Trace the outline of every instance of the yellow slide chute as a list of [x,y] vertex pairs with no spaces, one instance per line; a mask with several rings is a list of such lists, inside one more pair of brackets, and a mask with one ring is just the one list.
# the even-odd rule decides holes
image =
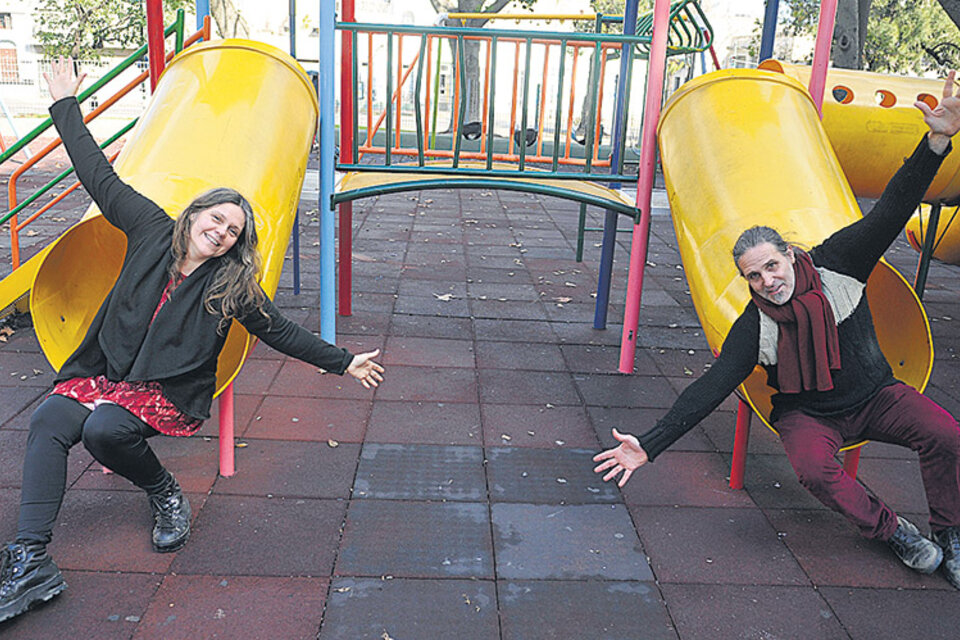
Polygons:
[[[860,217],[860,210],[805,86],[783,74],[760,70],[722,70],[698,78],[681,87],[664,108],[659,128],[659,142],[665,180],[679,247],[694,304],[710,347],[718,351],[726,334],[749,300],[749,286],[739,275],[730,252],[740,232],[753,225],[768,225],[780,231],[787,241],[808,248]],[[927,317],[911,286],[883,260],[869,278],[867,293],[880,344],[896,377],[922,390],[928,381],[933,362],[932,341]],[[759,366],[741,388],[744,397],[769,426],[771,388],[766,385],[766,374]]]
[[[218,186],[234,187],[250,201],[256,218],[263,264],[262,287],[273,298],[277,287],[300,196],[318,114],[317,96],[306,73],[289,55],[269,45],[247,40],[221,40],[198,45],[181,52],[167,67],[148,106],[114,165],[121,178],[175,216],[199,193]],[[85,218],[57,240],[39,268],[31,289],[30,308],[39,342],[48,360],[57,370],[78,345],[120,270],[126,244],[125,236],[106,221],[92,205]],[[251,337],[235,322],[218,363],[218,393],[234,378],[250,348]]]

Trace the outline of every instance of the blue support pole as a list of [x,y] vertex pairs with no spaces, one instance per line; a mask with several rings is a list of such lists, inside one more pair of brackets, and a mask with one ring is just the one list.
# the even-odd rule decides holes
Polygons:
[[322,339],[331,343],[336,342],[335,279],[335,223],[332,202],[334,182],[334,153],[335,139],[334,117],[335,101],[334,97],[336,0],[320,0],[319,37],[319,101],[320,109],[319,124],[320,140],[319,197],[318,208],[321,220],[320,253],[320,315],[321,321],[320,334]]
[[774,44],[778,12],[779,0],[767,0],[762,33],[760,50],[758,62],[761,62],[772,57]]
[[203,17],[210,15],[210,5],[209,0],[196,0],[196,21],[197,25],[196,27],[199,32],[203,27]]
[[[299,219],[299,204],[295,216],[292,241],[293,243],[293,287],[294,295],[300,295],[300,242]],[[289,34],[290,56],[296,60],[296,0],[289,0]]]
[[[594,329],[604,329],[606,325],[612,274],[613,263],[619,214],[611,210],[607,210],[605,216],[595,308]],[[616,96],[614,129],[612,139],[611,171],[615,170],[619,172],[622,142],[624,136],[627,78],[632,56],[632,46],[621,55],[619,79]],[[638,0],[627,0],[624,17],[623,29],[624,35],[635,35],[638,9]],[[619,189],[621,183],[610,183],[610,188]]]

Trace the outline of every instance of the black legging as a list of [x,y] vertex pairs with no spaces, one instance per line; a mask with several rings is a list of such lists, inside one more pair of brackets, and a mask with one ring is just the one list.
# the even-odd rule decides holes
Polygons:
[[32,415],[24,463],[17,539],[49,543],[65,491],[68,451],[80,441],[98,462],[150,493],[160,491],[171,477],[150,448],[146,439],[159,433],[125,409],[113,404],[104,404],[91,411],[73,399],[57,395],[52,395],[45,399]]

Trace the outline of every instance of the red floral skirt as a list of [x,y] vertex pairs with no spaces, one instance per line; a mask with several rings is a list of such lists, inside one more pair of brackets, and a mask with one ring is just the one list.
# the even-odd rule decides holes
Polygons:
[[171,436],[188,436],[193,434],[202,426],[202,421],[186,415],[163,395],[161,385],[156,381],[146,382],[111,381],[102,375],[90,378],[74,378],[57,383],[51,393],[68,397],[88,406],[108,402],[115,404],[127,410],[151,427],[163,434]]

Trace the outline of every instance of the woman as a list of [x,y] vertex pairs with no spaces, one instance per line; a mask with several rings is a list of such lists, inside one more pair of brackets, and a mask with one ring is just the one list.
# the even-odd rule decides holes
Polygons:
[[81,344],[60,369],[54,389],[32,415],[24,466],[17,539],[0,550],[0,622],[26,611],[32,604],[52,598],[67,587],[57,567],[46,551],[65,490],[67,453],[80,440],[97,461],[146,491],[155,520],[151,541],[158,552],[172,552],[184,546],[190,531],[190,505],[173,476],[161,465],[146,441],[156,435],[189,436],[207,419],[215,388],[217,359],[233,319],[275,349],[336,374],[349,373],[367,388],[378,386],[384,369],[373,360],[380,351],[355,355],[327,343],[282,316],[260,288],[256,230],[251,205],[237,192],[225,187],[198,196],[175,222],[157,205],[121,181],[86,128],[75,96],[85,76],[74,74],[72,60],[60,58],[45,77],[54,103],[49,110],[80,180],[108,221],[127,235],[127,249],[120,275],[98,312]]

